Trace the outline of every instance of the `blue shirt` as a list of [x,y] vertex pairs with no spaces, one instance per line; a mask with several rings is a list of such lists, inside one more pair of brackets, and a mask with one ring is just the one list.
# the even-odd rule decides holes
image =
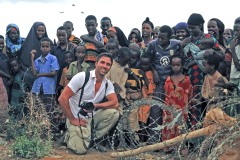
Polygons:
[[[34,61],[35,63],[35,67],[37,72],[40,73],[50,73],[50,72],[59,70],[59,65],[56,56],[52,55],[49,52],[48,54],[45,58],[41,56]],[[33,93],[38,94],[40,93],[40,88],[42,84],[43,86],[43,93],[46,94],[55,94],[56,82],[56,76],[52,76],[54,77],[38,77],[34,82],[32,90]]]

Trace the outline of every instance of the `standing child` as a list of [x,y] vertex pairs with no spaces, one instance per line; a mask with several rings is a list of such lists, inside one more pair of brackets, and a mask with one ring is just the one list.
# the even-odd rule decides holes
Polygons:
[[51,112],[53,112],[54,108],[54,100],[56,85],[56,75],[59,68],[58,62],[56,57],[55,56],[50,54],[50,46],[51,40],[47,38],[44,38],[40,40],[41,46],[42,55],[34,61],[36,50],[32,50],[31,52],[32,70],[33,74],[36,78],[34,82],[32,90],[33,94],[37,95],[40,99],[44,105],[45,108],[47,112],[51,122],[52,122],[52,117]]
[[68,21],[64,22],[63,26],[67,28],[67,37],[68,41],[73,43],[73,44],[77,46],[78,45],[81,43],[81,40],[77,37],[72,34],[72,33],[74,30],[73,23],[71,21]]
[[[164,87],[165,93],[166,94],[165,103],[166,105],[175,109],[175,110],[179,110],[182,111],[182,117],[183,121],[187,122],[188,110],[188,106],[190,101],[192,97],[192,86],[190,80],[191,79],[187,76],[183,75],[182,71],[183,71],[184,60],[182,56],[178,54],[171,56],[171,62],[172,74],[166,79]],[[162,139],[163,141],[174,138],[181,134],[178,125],[174,125],[174,126],[168,130],[166,126],[162,131]],[[173,118],[174,118],[172,114],[168,111],[167,110],[163,110],[163,124],[166,124],[172,122]]]
[[23,70],[22,66],[21,66],[19,61],[17,59],[13,58],[14,59],[11,59],[9,63],[11,68],[11,70],[14,76],[13,85],[11,92],[11,99],[10,103],[12,107],[11,110],[11,114],[15,117],[20,119],[24,116],[22,115],[27,113],[27,107],[24,107],[24,102],[28,92],[31,90],[30,84],[32,84],[32,82],[29,82],[34,80],[30,78],[33,76],[29,76],[29,74]]
[[88,71],[89,65],[88,63],[84,62],[84,59],[87,53],[86,49],[84,45],[80,45],[76,47],[75,46],[74,53],[77,58],[77,60],[73,62],[70,63],[66,76],[68,80],[71,80],[73,76],[80,72],[84,71]]

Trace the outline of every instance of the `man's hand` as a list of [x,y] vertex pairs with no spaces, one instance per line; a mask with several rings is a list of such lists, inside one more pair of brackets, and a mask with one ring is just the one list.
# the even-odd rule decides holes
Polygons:
[[74,120],[70,120],[70,123],[75,126],[81,126],[86,127],[88,123],[85,119],[81,118],[80,119],[76,118],[72,119]]
[[34,48],[31,52],[31,58],[34,59],[34,57],[37,52]]
[[155,71],[157,70],[153,71],[153,75],[154,83],[156,84],[160,84],[160,78],[157,71]]

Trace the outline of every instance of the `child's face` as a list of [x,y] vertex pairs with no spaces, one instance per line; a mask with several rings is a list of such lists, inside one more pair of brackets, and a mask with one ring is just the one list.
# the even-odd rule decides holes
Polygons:
[[42,41],[41,44],[41,48],[40,48],[42,52],[43,56],[45,56],[49,53],[51,49],[50,46],[50,42],[46,41]]
[[15,74],[19,72],[20,67],[17,61],[15,60],[14,60],[10,62],[10,66],[13,73]]
[[232,34],[230,29],[225,29],[223,33],[223,37],[227,40],[231,39],[232,38]]
[[116,57],[119,49],[117,44],[113,43],[107,43],[106,49],[107,49],[109,53],[111,53],[113,57]]
[[187,31],[183,29],[178,29],[176,32],[176,39],[180,40],[184,40],[187,36]]
[[68,65],[69,64],[74,61],[74,57],[73,54],[69,53],[68,52],[65,56],[65,61]]
[[90,36],[91,34],[92,36],[96,34],[97,30],[97,27],[98,25],[95,20],[86,20],[85,24],[86,23],[85,25]]
[[85,58],[86,54],[86,48],[82,46],[78,46],[76,49],[75,56],[76,56],[78,60],[83,60]]
[[153,31],[153,38],[156,39],[158,38],[158,35],[159,29],[155,28]]
[[176,74],[183,72],[182,71],[182,60],[179,58],[177,57],[172,59],[172,65],[171,63],[173,73]]
[[132,66],[138,62],[140,58],[139,52],[132,50],[131,49],[132,57],[130,62],[130,66]]
[[152,31],[153,31],[151,27],[148,23],[144,23],[142,26],[142,36],[145,37],[151,37]]
[[131,56],[123,55],[124,56],[119,56],[119,63],[121,66],[125,66],[125,65],[129,64],[129,63],[131,60]]
[[4,39],[0,38],[0,51],[2,51],[4,47]]
[[67,34],[66,30],[57,30],[57,37],[60,44],[66,44],[67,42]]
[[151,59],[149,58],[141,58],[140,60],[140,64],[141,68],[143,71],[147,71],[151,70]]
[[202,63],[204,68],[205,73],[207,74],[211,73],[212,69],[213,71],[213,66],[209,65],[207,61],[208,60],[203,59]]
[[131,42],[134,43],[138,43],[138,39],[136,34],[134,33],[132,33],[131,36]]
[[8,35],[11,41],[16,42],[19,36],[19,35],[16,29],[15,28],[11,29],[8,33]]
[[234,37],[238,38],[239,40],[240,38],[240,24],[235,24],[234,27]]
[[38,39],[44,38],[43,37],[45,34],[46,33],[45,28],[43,25],[39,25],[36,30],[36,32]]
[[113,39],[117,39],[116,33],[112,31],[108,31],[107,36],[108,39],[113,38]]
[[102,19],[100,28],[102,29],[102,33],[106,35],[108,30],[111,26],[110,20],[103,20]]

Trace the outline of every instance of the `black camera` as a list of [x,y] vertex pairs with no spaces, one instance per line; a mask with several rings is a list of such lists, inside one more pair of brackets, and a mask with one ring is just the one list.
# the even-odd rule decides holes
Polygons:
[[80,114],[83,116],[87,116],[87,114],[88,112],[83,111],[86,110],[90,112],[92,112],[93,111],[95,107],[93,103],[91,102],[85,102],[81,103],[79,107],[80,107],[79,115]]

